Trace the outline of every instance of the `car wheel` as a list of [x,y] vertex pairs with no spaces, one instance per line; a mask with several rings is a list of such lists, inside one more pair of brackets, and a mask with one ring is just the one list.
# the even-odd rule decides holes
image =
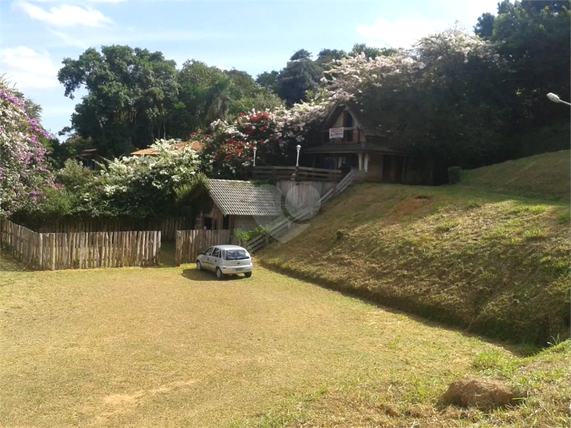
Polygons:
[[200,261],[197,261],[196,264],[197,271],[201,271],[202,270],[202,266]]
[[250,278],[252,276],[252,272],[247,272],[244,274],[246,278]]
[[224,277],[224,275],[219,267],[218,269],[217,267],[216,271],[216,275],[219,280],[222,280]]

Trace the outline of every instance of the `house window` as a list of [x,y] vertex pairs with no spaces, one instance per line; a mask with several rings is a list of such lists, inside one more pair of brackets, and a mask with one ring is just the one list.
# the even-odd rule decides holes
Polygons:
[[347,142],[352,142],[353,140],[353,123],[354,125],[353,119],[350,113],[348,112],[344,112],[343,123],[343,127],[345,128],[344,133],[344,141]]
[[203,227],[207,230],[212,230],[213,228],[213,219],[209,217],[205,217],[203,221]]
[[347,142],[353,142],[353,129],[348,129],[350,130],[344,130],[344,141]]
[[343,125],[345,127],[353,127],[353,119],[350,113],[348,112],[344,112]]
[[223,227],[221,227],[225,230],[229,229],[230,217],[228,216],[224,216],[223,219]]

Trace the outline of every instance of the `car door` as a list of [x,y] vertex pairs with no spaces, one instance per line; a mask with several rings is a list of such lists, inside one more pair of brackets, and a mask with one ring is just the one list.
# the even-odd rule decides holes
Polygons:
[[214,249],[214,247],[210,247],[204,254],[201,258],[202,266],[205,269],[209,270],[213,270],[215,269],[212,262],[212,253]]
[[220,248],[214,247],[211,258],[212,260],[212,270],[215,271],[217,267],[221,265],[221,262],[222,252]]

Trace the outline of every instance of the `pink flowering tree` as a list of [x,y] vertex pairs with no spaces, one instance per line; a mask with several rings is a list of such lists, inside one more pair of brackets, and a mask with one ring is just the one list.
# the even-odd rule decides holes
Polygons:
[[45,188],[53,186],[52,176],[46,158],[46,150],[42,142],[50,138],[50,136],[35,119],[29,117],[25,108],[25,100],[20,94],[10,87],[4,79],[0,77],[0,187],[1,193],[0,216],[5,217],[15,212],[33,208],[44,199]]
[[290,109],[281,107],[273,111],[253,111],[249,113],[242,113],[233,122],[215,121],[211,125],[214,134],[204,137],[205,147],[203,154],[208,170],[213,177],[238,178],[246,178],[253,163],[254,149],[256,147],[256,165],[295,165],[296,144],[307,145],[311,143],[308,139],[308,131],[319,124],[327,112],[329,105],[328,100],[322,100],[309,103],[296,104]]

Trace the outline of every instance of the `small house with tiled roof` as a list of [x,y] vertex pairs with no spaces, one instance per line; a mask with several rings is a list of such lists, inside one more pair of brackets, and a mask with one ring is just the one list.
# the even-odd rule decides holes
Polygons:
[[366,181],[409,184],[433,184],[433,163],[431,159],[423,158],[412,155],[403,142],[392,139],[389,132],[385,131],[382,124],[382,118],[370,111],[364,111],[348,104],[338,104],[332,109],[322,125],[320,144],[304,150],[304,155],[311,155],[313,168],[338,169],[352,169],[356,176]]
[[250,230],[259,225],[267,224],[282,215],[281,208],[281,194],[275,186],[258,184],[248,181],[234,180],[208,179],[208,191],[213,203],[211,211],[198,218],[196,228],[199,229],[204,228],[214,230],[226,229],[233,230]]

